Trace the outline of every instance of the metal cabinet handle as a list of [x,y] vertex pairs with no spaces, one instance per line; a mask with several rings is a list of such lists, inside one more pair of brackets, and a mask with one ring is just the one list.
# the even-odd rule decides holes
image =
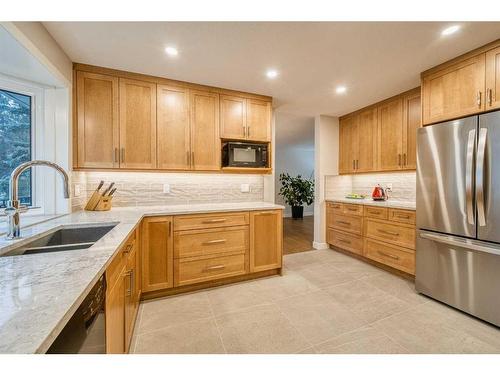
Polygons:
[[353,159],[352,163],[353,161],[353,168],[351,169],[355,170],[356,169],[355,164],[355,160]]
[[125,148],[121,148],[120,153],[121,151],[121,162],[124,163],[125,161]]
[[342,221],[338,221],[336,222],[340,224],[349,225],[350,227],[351,223],[350,222]]
[[128,244],[124,250],[123,251],[124,255],[125,254],[131,253],[130,252],[133,246],[132,244]]
[[466,208],[467,220],[469,224],[473,225],[475,224],[472,192],[473,194],[473,158],[475,145],[476,135],[476,130],[470,130],[468,134],[467,150],[466,163]]
[[407,164],[407,157],[405,152],[403,155],[403,165],[406,166]]
[[168,232],[169,234],[169,238],[172,234],[172,222],[170,221],[168,222],[169,226]]
[[246,126],[247,132],[247,137],[250,137],[250,126],[248,125]]
[[410,219],[410,215],[403,215],[399,214],[394,216],[396,216],[396,217],[404,219]]
[[125,296],[131,296],[132,292],[131,279],[132,270],[130,270],[125,272],[124,276],[129,278],[129,282],[128,289],[126,289],[126,293]]
[[482,95],[481,91],[478,91],[476,95],[476,101],[478,106],[481,106],[481,99]]
[[357,213],[358,209],[356,208],[347,208],[347,210],[352,211],[356,211]]
[[422,238],[441,243],[448,245],[455,246],[469,250],[483,252],[496,255],[500,255],[500,251],[493,245],[489,245],[483,242],[478,241],[474,240],[455,237],[447,235],[438,234],[432,233],[421,233],[420,236]]
[[218,219],[215,219],[205,220],[201,222],[204,224],[217,223],[224,222],[228,219],[222,218]]
[[395,236],[399,236],[399,233],[385,230],[379,229],[376,230],[381,233]]
[[378,253],[379,254],[386,257],[396,260],[397,260],[401,259],[397,256],[390,254],[380,251],[377,251]]
[[191,166],[190,152],[188,151],[186,151],[186,155],[187,165],[190,166]]
[[492,89],[487,89],[486,93],[487,95],[487,102],[489,106],[492,106]]
[[359,159],[356,159],[356,170],[359,170]]
[[218,265],[214,266],[208,267],[203,270],[203,272],[207,272],[215,270],[220,270],[225,268],[225,265]]
[[486,147],[487,133],[487,128],[481,128],[479,131],[479,136],[477,157],[476,172],[476,196],[478,216],[478,220],[479,226],[486,226],[485,207],[484,180],[485,158]]
[[401,166],[401,154],[398,153],[398,166]]
[[219,239],[217,240],[211,240],[203,242],[202,245],[207,245],[218,244],[227,242],[227,240],[225,239]]

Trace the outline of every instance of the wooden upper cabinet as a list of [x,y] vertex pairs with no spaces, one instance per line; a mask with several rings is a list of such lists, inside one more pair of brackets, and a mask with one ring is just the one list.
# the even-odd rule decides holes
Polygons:
[[106,75],[83,72],[76,72],[77,88],[76,94],[77,118],[76,145],[77,151],[75,165],[80,168],[118,168],[119,127],[118,122],[119,118],[118,107],[118,78]]
[[246,123],[247,119],[246,110],[246,99],[241,97],[233,96],[221,95],[220,100],[220,132],[222,138],[235,139],[242,139],[246,137]]
[[256,100],[252,99],[246,99],[246,125],[247,139],[254,141],[269,142],[271,141],[271,103],[267,101]]
[[350,117],[341,118],[339,122],[339,173],[353,173],[355,169],[354,167],[355,163],[355,151],[352,147],[357,145],[355,145],[354,138],[357,132],[357,116],[348,116]]
[[401,168],[403,155],[402,148],[403,124],[403,101],[400,97],[382,104],[378,108],[378,169],[383,171],[386,170],[396,170]]
[[189,104],[189,90],[181,87],[174,87],[162,85],[158,85],[157,90],[157,163],[158,169],[183,170],[190,169],[191,162],[190,161],[190,127]]
[[435,71],[428,74],[424,73],[422,77],[423,112],[423,123],[428,124],[443,121],[476,113],[485,109],[485,52],[478,55],[456,63],[441,70]]
[[355,162],[356,172],[368,172],[376,169],[376,157],[377,143],[375,142],[377,131],[377,108],[371,108],[359,113],[358,118],[357,130],[353,140],[356,143],[357,155],[355,155]]
[[403,133],[403,160],[402,165],[403,169],[416,169],[416,158],[417,136],[417,130],[422,126],[421,115],[421,99],[420,90],[417,92],[407,95],[403,98],[404,104]]
[[487,110],[496,108],[500,108],[500,47],[487,51],[486,56],[486,101],[485,105]]
[[174,287],[173,286],[173,220],[171,216],[166,217],[149,217],[143,219],[141,236],[142,240],[142,245],[141,249],[142,255],[142,292],[147,292]]
[[282,266],[282,210],[271,210],[269,211],[255,211],[250,213],[250,272],[256,272],[279,268]]
[[192,169],[197,170],[219,170],[221,167],[221,144],[219,134],[219,94],[201,91],[193,91],[191,93],[191,161]]
[[142,81],[121,78],[119,79],[120,93],[120,167],[130,169],[152,169],[156,167],[156,84]]

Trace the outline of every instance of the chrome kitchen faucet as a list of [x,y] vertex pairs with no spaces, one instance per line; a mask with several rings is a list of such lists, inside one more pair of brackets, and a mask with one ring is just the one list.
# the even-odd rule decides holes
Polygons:
[[38,160],[34,160],[23,163],[16,167],[11,174],[9,182],[9,193],[10,195],[8,205],[4,211],[8,218],[8,232],[6,238],[9,239],[15,239],[20,237],[20,213],[27,211],[27,207],[21,205],[18,199],[18,184],[19,176],[27,169],[34,166],[47,166],[52,168],[59,172],[63,178],[64,198],[69,199],[69,179],[68,175],[63,168],[56,164],[48,161]]

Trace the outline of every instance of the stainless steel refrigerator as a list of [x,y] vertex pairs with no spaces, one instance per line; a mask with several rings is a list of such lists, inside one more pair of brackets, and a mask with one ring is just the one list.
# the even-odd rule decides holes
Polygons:
[[432,125],[418,130],[417,139],[417,211],[416,290],[422,293],[494,324],[500,327],[500,111]]

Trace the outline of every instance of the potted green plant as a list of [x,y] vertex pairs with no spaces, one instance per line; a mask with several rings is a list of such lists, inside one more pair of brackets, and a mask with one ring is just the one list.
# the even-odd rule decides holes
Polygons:
[[292,210],[292,218],[297,219],[303,219],[303,214],[304,204],[311,205],[314,200],[314,181],[303,178],[299,175],[296,177],[292,177],[287,173],[283,173],[278,177],[281,184],[279,195],[283,197],[286,204],[290,205]]

